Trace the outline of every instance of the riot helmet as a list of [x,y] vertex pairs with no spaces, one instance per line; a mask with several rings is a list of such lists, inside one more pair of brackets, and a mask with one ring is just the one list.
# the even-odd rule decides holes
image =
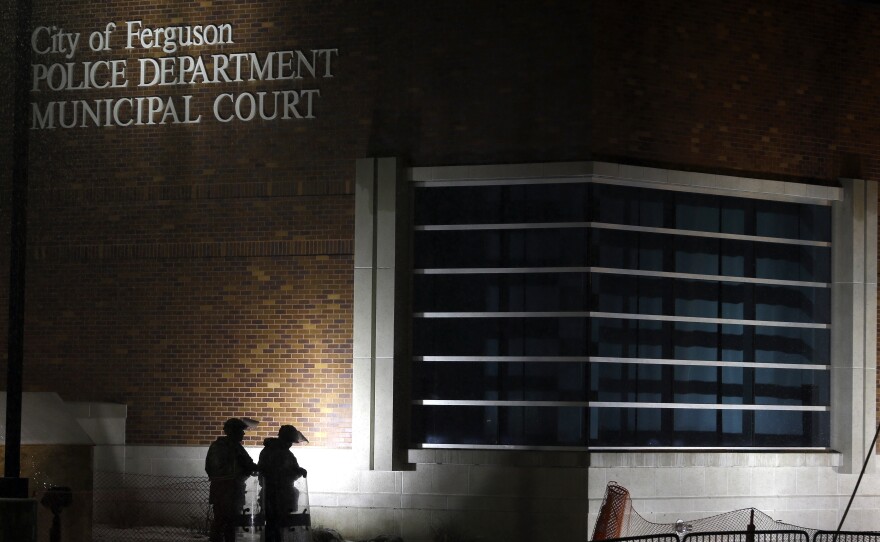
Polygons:
[[279,428],[278,435],[279,440],[283,441],[289,444],[305,442],[308,442],[304,435],[292,425],[283,425]]
[[241,431],[243,431],[249,427],[244,421],[238,418],[230,418],[224,422],[223,429],[224,433],[228,435],[229,434]]

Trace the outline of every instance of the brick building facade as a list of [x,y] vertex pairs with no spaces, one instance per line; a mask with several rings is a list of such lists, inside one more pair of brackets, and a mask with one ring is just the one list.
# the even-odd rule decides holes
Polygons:
[[[32,63],[47,66],[46,79],[34,82],[29,178],[25,391],[54,391],[67,400],[127,404],[126,446],[159,448],[207,446],[226,417],[245,414],[264,422],[245,443],[256,447],[282,423],[295,423],[320,450],[351,450],[353,445],[356,160],[395,156],[401,168],[589,161],[837,188],[839,177],[880,180],[880,125],[875,110],[880,101],[880,7],[868,2],[592,2],[516,0],[509,2],[302,1],[290,2],[175,1],[149,6],[127,0],[79,2],[35,2],[32,25],[81,34],[75,54],[52,50],[51,29],[37,35]],[[128,29],[231,24],[232,43],[184,47],[171,52],[136,45],[152,38],[140,34],[126,47]],[[0,13],[2,164],[11,164],[12,12]],[[592,480],[589,494],[574,486],[563,493],[566,504],[547,519],[583,531],[602,496]],[[118,88],[74,88],[83,64],[125,59],[126,67]],[[307,66],[293,53],[285,70],[302,75],[285,80],[253,80],[253,58],[266,62],[278,51],[303,51]],[[243,95],[273,100],[269,118],[290,90],[300,99],[287,118],[261,119],[245,100],[237,113],[234,100]],[[165,85],[140,85],[143,62],[176,56]],[[583,459],[536,460],[587,483]],[[81,99],[105,115],[92,121],[79,108],[76,127],[61,127]],[[11,169],[0,167],[0,211],[8,218]],[[594,480],[630,475],[608,458],[600,460]],[[132,112],[150,96],[163,100],[150,121]],[[204,76],[181,73],[184,55],[206,61]],[[108,29],[114,23],[107,50],[90,51],[89,41]],[[230,67],[218,76],[218,62],[244,62],[243,76]],[[0,282],[8,282],[8,254],[0,249]],[[73,63],[72,79],[63,84],[65,67],[49,73],[51,65]],[[398,471],[390,492],[408,492]],[[7,247],[8,220],[0,223],[0,245]],[[109,67],[101,64],[96,83],[108,83]],[[511,468],[528,468],[535,460],[515,458]],[[448,497],[441,485],[436,479],[428,494]],[[705,510],[693,494],[692,514]],[[520,499],[526,496],[508,488],[501,493]],[[54,107],[56,128],[45,119]],[[517,503],[497,516],[517,512]],[[757,494],[745,490],[742,503]]]
[[[558,21],[586,21],[585,8],[564,3],[542,7],[534,16],[520,16],[534,6],[508,6],[502,19],[490,5],[418,6],[408,3],[279,3],[189,2],[157,8],[124,3],[35,5],[34,26],[54,26],[83,35],[73,62],[128,59],[128,88],[35,92],[36,103],[144,96],[194,96],[202,123],[32,130],[30,175],[28,292],[26,390],[56,390],[66,399],[126,402],[131,407],[128,441],[137,444],[196,444],[208,442],[224,417],[247,411],[271,424],[293,419],[319,445],[350,447],[350,386],[354,159],[370,155],[401,155],[416,164],[583,158],[588,137],[588,101],[567,104],[567,96],[588,93],[588,78],[569,77],[586,69],[587,47],[574,27],[558,28]],[[140,20],[145,27],[232,23],[234,44],[180,50],[182,56],[334,48],[333,78],[137,88],[139,59],[168,56],[159,49],[126,49],[126,22]],[[211,115],[212,98],[223,93],[274,91],[291,88],[318,88],[313,118],[220,122]],[[90,33],[104,28],[115,21],[109,52],[91,52],[85,44]],[[64,54],[35,55],[34,63],[68,62]],[[253,444],[269,435],[257,432]],[[9,99],[3,115],[11,115]]]

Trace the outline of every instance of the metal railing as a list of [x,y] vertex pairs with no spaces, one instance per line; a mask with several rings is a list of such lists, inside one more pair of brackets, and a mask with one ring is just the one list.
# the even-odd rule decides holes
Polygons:
[[731,531],[697,532],[688,533],[683,537],[682,542],[810,542],[810,538],[808,532],[797,530],[748,530],[744,531]]
[[880,532],[864,531],[817,531],[813,538],[813,542],[880,542]]
[[868,531],[816,531],[811,540],[808,531],[790,530],[723,531],[703,532],[690,532],[680,538],[678,534],[662,534],[631,536],[604,540],[603,542],[744,542],[880,542],[880,532]]

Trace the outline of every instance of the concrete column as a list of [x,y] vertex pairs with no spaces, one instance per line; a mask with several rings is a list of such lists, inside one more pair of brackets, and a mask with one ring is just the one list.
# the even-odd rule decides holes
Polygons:
[[355,261],[353,387],[353,447],[357,468],[373,470],[393,470],[397,460],[401,431],[394,431],[402,408],[394,408],[403,401],[408,391],[396,368],[401,341],[398,328],[405,325],[406,314],[396,310],[401,301],[397,291],[399,276],[407,270],[397,262],[407,254],[396,249],[403,225],[398,218],[398,184],[397,161],[391,158],[357,160],[356,171]]
[[844,190],[844,200],[834,202],[832,208],[832,254],[831,361],[832,447],[841,453],[840,473],[852,473],[860,470],[876,429],[876,347],[877,273],[877,182],[842,178],[841,183]]

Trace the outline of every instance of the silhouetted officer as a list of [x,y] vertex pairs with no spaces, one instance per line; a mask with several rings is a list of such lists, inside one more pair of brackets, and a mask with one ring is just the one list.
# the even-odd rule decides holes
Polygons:
[[264,448],[259,455],[259,465],[264,501],[264,510],[266,517],[266,542],[283,542],[284,519],[290,514],[297,511],[297,492],[292,485],[296,480],[307,475],[306,469],[300,467],[296,458],[290,450],[291,444],[309,441],[293,425],[285,425],[280,427],[277,438],[268,438],[264,440]]
[[244,507],[245,485],[247,478],[257,472],[258,468],[242,445],[247,425],[242,419],[232,418],[224,423],[223,429],[225,436],[217,438],[210,446],[206,457],[205,468],[210,480],[209,502],[213,505],[214,515],[210,536],[210,542],[234,542],[236,519]]

